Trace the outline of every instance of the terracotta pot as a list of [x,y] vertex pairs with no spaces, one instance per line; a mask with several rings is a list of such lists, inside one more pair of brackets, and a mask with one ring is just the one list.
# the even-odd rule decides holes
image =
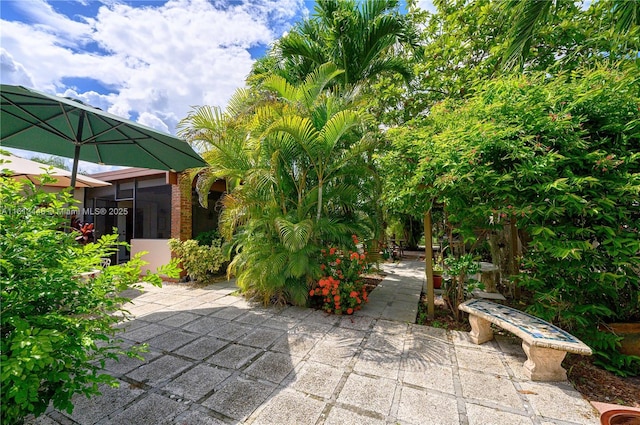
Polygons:
[[615,409],[604,412],[601,416],[600,420],[602,425],[640,425],[640,413],[621,408],[622,409]]
[[640,356],[640,323],[612,323],[606,325],[608,330],[623,338],[621,342],[621,346],[619,351],[623,354]]
[[600,412],[600,420],[602,425],[640,425],[640,408],[636,408],[612,404],[592,401],[591,404]]
[[442,275],[440,274],[435,274],[435,272],[433,277],[434,281],[434,288],[436,289],[440,289],[442,285]]

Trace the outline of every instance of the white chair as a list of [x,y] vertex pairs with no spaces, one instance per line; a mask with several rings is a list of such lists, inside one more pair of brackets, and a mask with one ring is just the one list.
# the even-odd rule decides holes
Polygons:
[[109,258],[102,258],[101,261],[101,267],[104,268],[109,267],[111,264],[111,259]]

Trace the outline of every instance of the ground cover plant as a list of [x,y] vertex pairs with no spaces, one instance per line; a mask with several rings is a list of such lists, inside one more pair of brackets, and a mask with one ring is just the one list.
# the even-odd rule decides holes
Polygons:
[[[69,412],[73,410],[72,397],[78,393],[90,396],[99,394],[99,384],[116,385],[116,380],[102,371],[105,359],[117,359],[119,355],[137,356],[143,347],[123,347],[117,337],[117,330],[113,326],[127,317],[122,305],[128,300],[118,295],[122,290],[136,285],[140,280],[141,266],[145,264],[138,254],[125,264],[107,267],[94,277],[80,278],[81,273],[100,268],[101,258],[110,256],[118,247],[117,234],[105,236],[95,243],[80,244],[76,240],[78,233],[69,230],[67,212],[72,211],[73,199],[68,193],[44,193],[31,184],[24,184],[8,177],[0,177],[0,280],[1,300],[0,331],[2,339],[0,344],[2,417],[1,422],[8,424],[19,422],[28,414],[41,415],[51,402],[54,407]],[[177,267],[173,263],[159,271],[177,278]],[[148,273],[143,279],[155,285],[161,285],[160,276]]]

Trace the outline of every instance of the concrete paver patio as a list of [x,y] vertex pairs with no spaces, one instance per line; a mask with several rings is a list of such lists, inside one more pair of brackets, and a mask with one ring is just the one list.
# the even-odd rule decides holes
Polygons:
[[388,276],[371,294],[369,304],[354,316],[334,316],[309,309],[291,307],[280,309],[255,306],[232,294],[237,289],[232,281],[200,288],[170,283],[161,288],[146,286],[143,293],[136,293],[129,309],[137,318],[126,323],[122,335],[127,344],[148,343],[149,349],[144,361],[125,358],[118,362],[107,362],[106,369],[120,381],[120,389],[104,387],[102,396],[89,399],[76,396],[73,414],[50,410],[47,415],[31,422],[41,424],[129,424],[144,425],[167,424],[348,424],[532,424],[540,425],[599,424],[597,413],[586,400],[567,383],[540,383],[527,381],[521,368],[525,357],[518,340],[502,337],[479,346],[472,343],[467,334],[414,325],[425,264],[416,260],[384,266]]

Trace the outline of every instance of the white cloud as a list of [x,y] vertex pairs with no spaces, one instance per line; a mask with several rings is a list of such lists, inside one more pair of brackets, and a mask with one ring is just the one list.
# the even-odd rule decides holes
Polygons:
[[[62,96],[74,99],[77,99],[88,105],[107,111],[111,108],[110,104],[114,101],[115,95],[104,95],[94,91],[88,91],[80,93],[76,90],[71,88],[67,88],[64,92],[61,93]],[[115,114],[124,118],[129,118],[127,115]],[[126,114],[126,110],[122,111]]]
[[418,0],[417,3],[417,7],[418,7],[427,11],[431,13],[435,13],[438,11],[437,10],[433,2],[433,0]]
[[0,75],[3,76],[2,80],[5,84],[29,86],[33,86],[33,81],[26,69],[22,64],[16,62],[11,54],[3,48],[0,48]]
[[154,115],[147,112],[143,112],[139,117],[138,122],[142,124],[160,131],[168,132],[168,128],[164,121],[158,117]]
[[30,16],[32,20],[37,23],[34,26],[37,31],[47,33],[54,34],[57,38],[59,44],[63,45],[68,43],[69,47],[75,45],[78,40],[84,40],[89,41],[90,33],[90,29],[86,24],[69,19],[65,16],[56,12],[50,4],[43,0],[33,0],[16,2],[13,5],[24,13]]
[[[20,84],[73,97],[123,117],[137,117],[156,128],[163,128],[173,132],[178,121],[186,115],[192,106],[206,104],[224,106],[237,87],[242,86],[253,62],[247,48],[258,45],[268,45],[286,30],[291,20],[304,7],[301,0],[208,1],[204,0],[170,0],[163,4],[136,7],[136,2],[118,3],[105,2],[95,16],[69,18],[56,12],[47,2],[39,1],[17,2],[35,24],[2,20],[1,46],[2,83]],[[112,92],[107,94],[81,90],[64,84],[66,78],[91,78]],[[87,46],[98,46],[101,53],[88,52]]]

